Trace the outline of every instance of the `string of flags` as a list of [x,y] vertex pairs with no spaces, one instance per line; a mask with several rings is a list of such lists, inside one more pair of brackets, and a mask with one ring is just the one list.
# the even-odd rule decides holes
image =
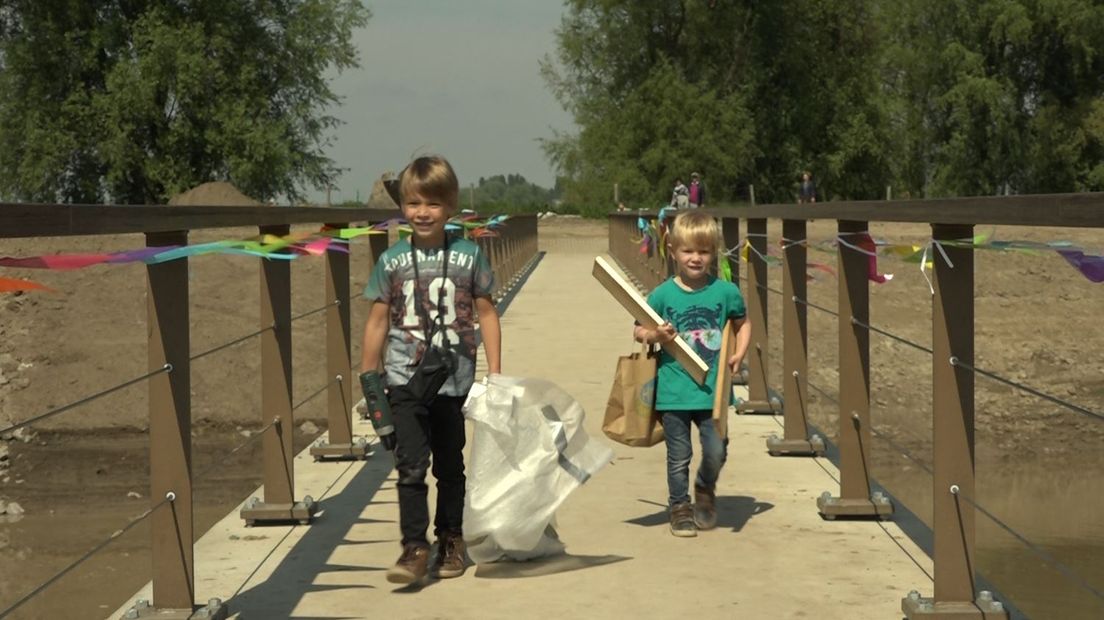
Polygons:
[[[408,223],[402,217],[364,227],[338,228],[324,227],[315,232],[301,231],[282,236],[267,234],[239,240],[225,240],[199,244],[151,247],[107,253],[67,253],[26,257],[0,256],[0,267],[12,268],[56,270],[61,271],[79,269],[102,264],[123,264],[140,262],[148,265],[208,254],[244,255],[273,260],[293,260],[300,257],[321,256],[330,251],[349,253],[348,245],[351,240],[366,235],[386,234],[394,227],[402,239],[412,233]],[[506,214],[484,218],[472,213],[463,213],[450,219],[446,226],[446,232],[472,239],[498,236],[497,229],[510,218]],[[53,291],[44,285],[28,280],[0,277],[0,293],[22,291]]]
[[[843,246],[868,256],[868,279],[878,285],[892,281],[894,274],[879,272],[878,257],[892,257],[908,263],[918,264],[930,290],[934,291],[927,270],[932,268],[934,259],[937,254],[953,269],[953,265],[944,248],[949,247],[969,248],[976,250],[1011,252],[1033,255],[1055,252],[1093,284],[1104,282],[1104,252],[1084,248],[1068,241],[1055,241],[1045,242],[1018,240],[996,240],[991,233],[980,234],[968,239],[946,240],[929,239],[921,243],[893,243],[875,239],[866,231],[841,234],[833,239],[817,243],[813,247],[824,252],[835,253]],[[638,216],[637,227],[640,238],[635,240],[641,254],[657,253],[666,259],[667,231],[665,207],[654,220]],[[769,266],[781,266],[781,251],[793,244],[808,245],[808,240],[793,241],[782,239],[779,246],[768,245],[765,254],[755,247],[749,238],[766,235],[747,235],[738,246],[722,250],[724,257],[737,257],[746,263],[751,252]],[[808,261],[806,267],[810,272],[817,271],[836,276],[835,270],[829,265]],[[719,277],[731,282],[732,274],[728,261],[719,261]],[[813,273],[806,276],[814,280]]]

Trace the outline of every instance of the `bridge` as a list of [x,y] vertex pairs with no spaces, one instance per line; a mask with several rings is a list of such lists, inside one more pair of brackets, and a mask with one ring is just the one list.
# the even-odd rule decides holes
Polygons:
[[[395,480],[390,455],[372,442],[369,424],[350,415],[357,302],[350,264],[370,265],[386,246],[390,235],[375,234],[345,250],[326,245],[324,282],[304,284],[322,291],[317,307],[293,316],[288,261],[257,259],[261,292],[257,331],[242,337],[260,339],[260,376],[254,387],[262,404],[261,431],[248,440],[264,445],[264,486],[199,538],[193,528],[189,362],[214,351],[192,352],[188,265],[190,258],[148,264],[148,373],[136,379],[149,385],[150,506],[104,545],[140,521],[150,521],[153,562],[149,583],[108,618],[361,618],[673,617],[689,614],[705,618],[994,618],[1022,616],[1014,592],[996,591],[976,569],[976,521],[997,516],[979,502],[974,467],[974,378],[985,371],[974,356],[974,248],[963,244],[979,225],[1104,227],[1104,196],[1086,194],[871,203],[857,202],[716,209],[728,249],[748,248],[744,269],[735,250],[727,259],[747,298],[753,336],[746,377],[747,397],[729,413],[729,460],[718,486],[719,527],[687,541],[667,533],[664,450],[614,446],[614,461],[569,498],[556,516],[568,553],[540,561],[473,566],[462,578],[397,590],[383,576],[399,553]],[[611,213],[607,237],[541,239],[535,216],[514,216],[492,236],[479,237],[496,271],[504,337],[503,364],[506,374],[546,378],[570,392],[587,410],[589,433],[602,439],[600,427],[616,358],[631,350],[631,318],[589,274],[595,255],[607,255],[644,291],[671,273],[662,245],[663,223],[654,213]],[[893,438],[871,414],[870,334],[880,332],[869,316],[869,254],[857,240],[874,220],[926,224],[943,260],[932,260],[932,459],[915,461],[931,475],[932,505],[919,518],[870,475],[873,437]],[[297,230],[348,230],[385,222],[394,214],[362,209],[138,206],[0,205],[0,238],[30,238],[60,235],[144,234],[150,249],[188,246],[188,231],[234,226],[281,238]],[[326,356],[316,361],[332,379],[307,397],[326,395],[328,434],[298,454],[291,442],[296,410],[307,393],[294,389],[290,343],[298,319],[319,313],[325,318]],[[832,220],[840,238],[837,298],[829,309],[807,298],[808,222]],[[809,310],[837,318],[838,385],[820,387],[810,381]],[[771,294],[782,299],[782,360],[772,357]],[[834,442],[810,421],[814,402],[835,410]],[[49,597],[52,580],[18,601],[2,602],[11,614],[34,595]],[[771,287],[768,268],[779,263],[782,289]],[[25,424],[72,410],[66,406],[27,418]],[[781,239],[781,257],[772,261],[772,239]],[[1071,571],[1091,595],[1100,595],[1093,585]],[[1041,560],[1069,568],[1041,549]]]

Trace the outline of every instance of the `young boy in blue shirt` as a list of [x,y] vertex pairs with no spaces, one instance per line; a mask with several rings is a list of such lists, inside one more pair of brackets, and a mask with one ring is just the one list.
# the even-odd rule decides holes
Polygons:
[[[669,249],[677,265],[677,275],[656,286],[646,301],[666,322],[653,330],[637,325],[633,333],[637,341],[652,344],[667,342],[680,335],[710,367],[705,382],[700,386],[666,350],[661,353],[657,372],[656,409],[660,414],[666,440],[670,527],[672,534],[679,537],[694,537],[699,529],[710,529],[716,526],[715,486],[727,455],[727,440],[720,437],[712,421],[713,395],[719,364],[727,363],[735,372],[746,353],[750,340],[750,324],[746,319],[745,303],[737,286],[712,276],[710,271],[722,245],[719,227],[712,217],[702,211],[685,211],[676,216],[669,238]],[[694,486],[694,507],[689,503],[689,466],[692,458],[691,425],[698,425],[703,455]],[[735,353],[726,360],[719,359],[724,327],[731,318],[737,325]]]
[[[474,381],[476,352],[475,320],[477,316],[490,374],[500,373],[501,332],[497,312],[491,298],[494,276],[486,256],[475,243],[461,238],[449,239],[444,227],[458,205],[459,183],[451,165],[442,157],[419,157],[403,170],[399,180],[402,212],[413,233],[394,245],[381,254],[363,294],[372,304],[364,330],[362,372],[378,370],[382,359],[395,432],[380,437],[386,448],[394,450],[403,552],[395,565],[386,573],[389,582],[406,584],[423,581],[428,571],[429,545],[426,535],[429,523],[426,478],[431,463],[438,490],[434,526],[439,549],[431,573],[438,578],[459,577],[466,569],[462,525],[465,485],[464,463],[465,429],[461,408]],[[431,387],[435,381],[425,379],[427,367],[438,367],[437,381],[444,380],[438,391]]]

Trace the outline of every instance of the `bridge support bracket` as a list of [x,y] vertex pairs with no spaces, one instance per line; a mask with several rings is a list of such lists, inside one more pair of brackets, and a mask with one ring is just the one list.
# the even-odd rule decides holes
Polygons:
[[833,497],[825,490],[817,500],[818,511],[825,520],[834,520],[838,517],[853,518],[877,518],[883,520],[889,520],[893,513],[893,505],[889,498],[879,491],[875,491],[869,499]]
[[302,525],[309,525],[318,508],[317,504],[310,496],[306,496],[302,501],[291,503],[265,503],[254,497],[247,500],[240,512],[240,517],[244,520],[247,527],[251,527],[255,525],[280,524],[297,521]]
[[352,443],[332,443],[322,440],[317,441],[310,449],[310,453],[315,462],[326,460],[344,461],[351,460],[365,460],[373,453],[365,437],[356,437]]
[[772,456],[823,456],[827,450],[823,439],[820,435],[814,434],[807,439],[787,439],[780,437],[776,434],[772,434],[766,442],[768,453]]
[[931,598],[921,597],[916,590],[910,592],[908,596],[902,600],[901,608],[908,620],[997,620],[1009,618],[1009,614],[1000,602],[993,599],[991,592],[984,590],[979,592],[974,602],[954,602],[946,601],[936,602]]
[[736,413],[741,415],[748,414],[758,414],[779,415],[784,412],[784,408],[783,403],[780,397],[773,397],[768,401],[743,401],[736,405]]
[[164,609],[152,607],[147,599],[140,599],[121,616],[121,620],[129,620],[147,618],[156,618],[160,620],[225,620],[229,614],[229,608],[221,599],[211,598],[205,606],[198,606],[192,609]]

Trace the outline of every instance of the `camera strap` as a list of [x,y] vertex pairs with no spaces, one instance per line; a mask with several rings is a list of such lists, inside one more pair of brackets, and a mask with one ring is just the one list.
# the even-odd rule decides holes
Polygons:
[[[416,310],[420,322],[424,320],[425,339],[427,350],[432,344],[433,333],[441,330],[443,347],[446,351],[450,349],[450,344],[444,322],[444,308],[445,286],[439,287],[438,292],[436,326],[430,318],[419,298],[420,282],[420,276],[418,267],[417,250],[414,243],[414,236],[410,235],[411,257],[415,274],[415,280],[413,293]],[[447,282],[447,275],[449,259],[449,238],[446,233],[444,241],[442,263],[442,273],[441,278]],[[429,286],[427,282],[427,293]]]

